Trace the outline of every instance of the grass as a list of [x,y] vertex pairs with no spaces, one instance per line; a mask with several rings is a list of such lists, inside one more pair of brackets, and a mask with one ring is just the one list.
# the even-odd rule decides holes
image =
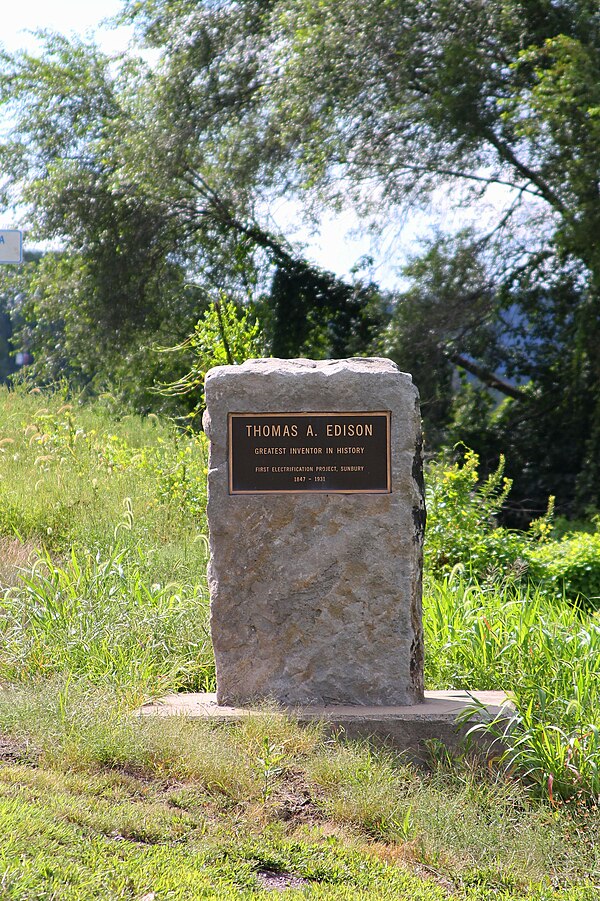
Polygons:
[[[177,720],[134,719],[114,697],[80,682],[65,686],[46,682],[43,687],[5,690],[0,697],[0,730],[14,739],[10,763],[0,769],[0,821],[12,838],[4,847],[6,878],[16,880],[7,897],[141,897],[153,891],[156,897],[228,897],[235,892],[260,893],[259,872],[276,872],[308,880],[302,891],[319,898],[393,897],[422,899],[461,898],[590,898],[600,880],[600,854],[594,839],[600,820],[597,809],[552,811],[547,805],[532,803],[523,787],[464,765],[423,774],[391,752],[360,743],[343,744],[327,739],[317,727],[307,729],[269,712],[234,728]],[[278,752],[279,764],[267,798],[264,793],[264,743]],[[20,867],[10,867],[8,854]]]
[[22,573],[18,584],[8,589],[0,601],[0,628],[3,639],[3,651],[0,661],[0,681],[20,681],[34,672],[39,678],[61,673],[87,677],[94,682],[110,682],[140,701],[142,696],[170,689],[207,690],[214,686],[214,661],[209,639],[207,594],[204,586],[186,587],[176,583],[148,583],[145,573],[148,565],[142,549],[110,549],[106,558],[99,552],[73,550],[64,565],[55,564],[47,552],[39,556],[30,570]]
[[424,597],[424,623],[426,635],[426,681],[431,688],[503,689],[509,691],[516,710],[511,722],[511,735],[504,735],[504,727],[496,726],[496,734],[507,739],[509,749],[504,759],[510,770],[517,768],[538,791],[552,799],[586,794],[593,800],[600,797],[600,616],[588,614],[566,603],[558,604],[541,591],[509,583],[505,585],[478,585],[463,580],[460,576],[429,582]]
[[459,577],[428,582],[424,595],[424,621],[428,651],[426,677],[430,688],[443,687],[489,689],[508,688],[531,695],[543,684],[549,697],[569,697],[577,702],[570,705],[576,716],[592,716],[600,707],[597,660],[600,656],[600,616],[586,614],[567,604],[556,604],[543,593],[513,585],[480,585],[465,581]]
[[100,549],[104,554],[116,543],[126,547],[144,546],[147,550],[148,571],[160,583],[181,577],[195,582],[204,580],[206,560],[205,515],[207,453],[203,437],[180,433],[154,416],[124,415],[117,419],[111,413],[109,398],[91,407],[67,400],[60,394],[0,390],[0,535],[50,550],[54,555],[69,554],[71,548]]
[[[78,899],[189,898],[244,898],[269,897],[273,894],[261,889],[260,875],[266,871],[293,874],[304,881],[313,898],[358,898],[413,897],[417,901],[440,901],[446,894],[398,867],[387,865],[369,854],[343,848],[340,844],[317,840],[312,844],[283,836],[278,829],[266,830],[262,836],[250,836],[235,842],[201,812],[180,810],[176,794],[167,790],[140,799],[137,786],[123,779],[61,780],[61,784],[36,786],[36,780],[17,772],[20,783],[18,793],[0,799],[0,823],[11,837],[4,850],[13,862],[5,871],[4,885],[5,897]],[[145,825],[141,831],[131,824],[132,813],[123,821],[118,812],[121,805],[135,812]],[[97,809],[99,792],[107,791],[122,798]],[[94,812],[90,815],[78,805],[86,797]],[[38,803],[40,789],[49,800],[40,810]],[[285,892],[290,897],[307,897],[304,891]],[[49,864],[48,850],[55,851]]]
[[214,686],[214,667],[207,626],[205,490],[206,450],[204,442],[152,417],[115,416],[108,397],[93,405],[22,390],[0,393],[0,841],[0,899],[137,899],[273,897],[274,887],[290,898],[520,899],[570,901],[600,897],[598,781],[598,619],[536,592],[498,583],[477,585],[456,575],[427,582],[424,603],[427,687],[505,688],[514,692],[516,708],[511,760],[487,771],[467,757],[453,760],[432,750],[430,772],[419,771],[392,751],[327,737],[317,728],[306,729],[270,710],[237,726],[215,728],[179,719],[141,719],[132,712],[141,699],[172,690],[204,690]]

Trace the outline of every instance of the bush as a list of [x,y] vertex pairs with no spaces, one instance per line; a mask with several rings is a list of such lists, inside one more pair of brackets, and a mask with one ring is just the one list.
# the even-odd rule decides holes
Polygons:
[[571,602],[595,609],[600,607],[600,532],[592,534],[582,532],[569,534],[559,540],[527,548],[526,555],[529,579],[538,585],[548,596],[561,600],[565,597]]
[[504,458],[500,457],[498,469],[483,482],[478,479],[478,455],[467,449],[463,464],[444,461],[430,464],[427,473],[426,496],[428,515],[425,549],[425,566],[431,575],[444,577],[457,569],[478,580],[495,582],[518,581],[529,582],[548,598],[594,609],[600,607],[600,532],[571,532],[556,540],[552,540],[553,497],[549,499],[548,511],[545,516],[532,522],[528,531],[511,530],[497,525],[498,515],[510,491],[511,481],[504,476]]
[[463,465],[444,461],[431,463],[428,468],[426,482],[427,526],[425,548],[425,564],[430,573],[440,576],[447,574],[457,567],[466,569],[473,576],[484,578],[497,569],[506,573],[516,568],[521,561],[524,543],[529,540],[527,534],[508,530],[497,525],[497,517],[513,483],[504,476],[504,458],[500,457],[499,468],[481,483],[478,474],[479,457],[473,452],[467,449]]

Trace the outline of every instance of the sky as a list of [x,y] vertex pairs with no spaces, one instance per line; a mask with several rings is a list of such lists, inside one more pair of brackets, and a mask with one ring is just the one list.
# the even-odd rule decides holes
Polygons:
[[[39,29],[48,29],[69,35],[74,34],[84,35],[91,29],[96,29],[103,20],[118,13],[121,7],[119,0],[38,0],[22,0],[18,3],[14,1],[4,6],[0,15],[0,41],[8,51],[13,51],[24,48],[35,48],[35,41],[29,33]],[[130,36],[128,29],[121,29],[116,35],[105,28],[98,33],[105,52],[116,52],[125,49]]]
[[[408,255],[418,250],[419,236],[427,231],[430,223],[424,215],[412,217],[401,232],[397,222],[392,222],[381,239],[377,240],[365,235],[357,235],[361,223],[351,210],[336,216],[324,215],[318,232],[309,233],[304,226],[298,224],[300,210],[283,201],[273,207],[271,224],[299,246],[308,258],[341,276],[347,276],[359,259],[366,256],[373,257],[374,264],[367,274],[385,288],[397,287],[399,280],[398,269]],[[22,0],[18,3],[14,1],[4,5],[0,17],[0,42],[6,50],[13,52],[20,49],[35,50],[38,46],[32,32],[39,29],[53,30],[68,35],[94,36],[105,52],[114,53],[126,50],[133,33],[127,28],[111,29],[106,20],[121,10],[121,0]],[[14,224],[0,220],[0,228],[11,228]]]

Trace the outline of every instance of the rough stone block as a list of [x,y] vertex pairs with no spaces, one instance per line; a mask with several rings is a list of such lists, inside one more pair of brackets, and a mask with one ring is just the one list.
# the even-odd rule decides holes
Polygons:
[[[212,369],[207,373],[205,427],[210,440],[208,517],[210,537],[209,583],[211,598],[211,628],[217,667],[217,696],[219,704],[241,705],[270,699],[287,706],[314,704],[411,705],[423,700],[423,646],[421,616],[422,544],[425,518],[423,494],[420,421],[417,391],[410,377],[386,359],[355,359],[324,362],[268,359]],[[230,494],[229,477],[228,414],[235,413],[390,412],[391,493],[316,493]]]

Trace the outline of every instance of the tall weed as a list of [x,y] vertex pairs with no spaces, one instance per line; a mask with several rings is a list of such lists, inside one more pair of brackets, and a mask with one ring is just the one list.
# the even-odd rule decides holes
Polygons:
[[596,798],[600,792],[600,620],[597,615],[584,616],[575,608],[565,603],[558,605],[542,591],[510,584],[504,586],[478,585],[456,574],[427,584],[424,601],[424,622],[426,637],[426,682],[433,688],[496,689],[509,691],[515,707],[509,728],[505,730],[506,718],[486,727],[509,748],[503,759],[509,768],[515,768],[544,793],[564,797],[581,791]]
[[[102,547],[106,551],[114,541],[117,529],[120,543],[132,547],[142,544],[156,548],[176,543],[183,552],[205,530],[206,472],[207,460],[205,436],[182,432],[155,417],[123,416],[117,420],[110,417],[101,403],[87,404],[68,402],[59,394],[32,394],[0,388],[0,536],[17,536],[61,555],[74,545],[80,548]],[[204,570],[205,560],[201,544],[194,547],[198,573]],[[123,516],[127,503],[131,513],[126,522]]]
[[[484,732],[497,739],[502,750],[499,759],[509,772],[515,772],[539,793],[551,801],[587,798],[597,805],[600,800],[600,718],[596,712],[595,722],[586,722],[585,717],[590,711],[567,699],[548,694],[545,689],[539,688],[537,692],[529,693],[518,690],[514,692],[512,704],[514,711],[508,718],[505,710],[491,722],[478,723],[470,729],[470,733]],[[476,704],[472,712],[478,711]]]
[[171,689],[206,690],[214,685],[214,667],[207,626],[207,599],[204,589],[172,584],[148,583],[143,572],[143,554],[116,547],[107,556],[73,549],[67,562],[59,566],[47,553],[41,556],[30,571],[23,573],[19,583],[0,595],[0,638],[3,649],[0,659],[0,681],[13,682],[65,673],[99,682],[109,682],[131,693],[155,693]]

